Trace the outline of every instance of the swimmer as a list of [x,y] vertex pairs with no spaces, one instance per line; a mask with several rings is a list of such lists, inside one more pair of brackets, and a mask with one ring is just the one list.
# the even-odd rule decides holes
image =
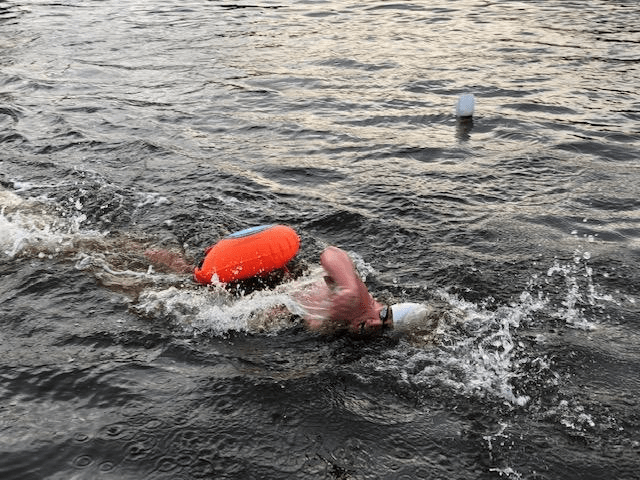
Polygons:
[[386,328],[392,328],[396,325],[404,324],[423,317],[424,306],[416,303],[405,303],[390,305],[383,304],[374,299],[357,273],[354,265],[347,253],[336,247],[331,246],[325,249],[319,258],[325,273],[325,285],[317,288],[309,295],[298,298],[306,313],[305,320],[310,329],[317,330],[346,329],[354,333],[366,333],[379,332]]
[[[329,246],[320,254],[320,262],[324,272],[324,282],[313,286],[310,290],[292,294],[303,310],[302,316],[310,330],[326,332],[344,329],[357,334],[381,332],[386,328],[408,327],[412,323],[423,323],[427,312],[426,306],[416,303],[404,303],[389,305],[381,303],[374,299],[359,276],[352,261],[346,252],[335,246]],[[147,250],[144,255],[155,267],[178,273],[186,273],[194,269],[183,260],[179,253],[160,250]]]

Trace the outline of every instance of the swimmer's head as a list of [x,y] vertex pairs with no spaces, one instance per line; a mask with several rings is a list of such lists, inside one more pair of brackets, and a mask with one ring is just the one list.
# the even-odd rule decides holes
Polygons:
[[393,324],[395,329],[423,328],[428,327],[426,324],[430,322],[429,311],[426,305],[419,303],[399,303],[390,306],[393,313]]

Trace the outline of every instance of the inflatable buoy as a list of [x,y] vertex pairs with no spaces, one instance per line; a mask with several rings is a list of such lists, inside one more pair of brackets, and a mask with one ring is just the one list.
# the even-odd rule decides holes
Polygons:
[[264,225],[239,231],[225,237],[205,252],[205,258],[200,268],[196,268],[194,272],[195,280],[202,284],[210,284],[215,274],[219,282],[226,283],[246,279],[264,274],[283,267],[295,256],[299,249],[300,241],[298,235],[292,228],[282,225]]
[[473,94],[464,94],[459,97],[456,107],[456,116],[462,118],[472,117],[474,113],[475,103],[475,98]]

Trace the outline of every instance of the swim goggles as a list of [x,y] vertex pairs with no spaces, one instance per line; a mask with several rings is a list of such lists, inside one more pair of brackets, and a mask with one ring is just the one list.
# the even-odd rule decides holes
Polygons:
[[380,319],[382,322],[382,328],[383,328],[389,324],[386,322],[390,322],[392,320],[393,312],[389,305],[384,305],[382,309],[380,310],[379,315]]

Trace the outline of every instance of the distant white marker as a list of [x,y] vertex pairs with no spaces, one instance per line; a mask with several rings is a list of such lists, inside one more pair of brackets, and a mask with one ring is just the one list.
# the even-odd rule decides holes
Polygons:
[[475,104],[475,99],[473,94],[464,94],[459,97],[456,108],[456,116],[461,117],[469,117],[473,116]]

